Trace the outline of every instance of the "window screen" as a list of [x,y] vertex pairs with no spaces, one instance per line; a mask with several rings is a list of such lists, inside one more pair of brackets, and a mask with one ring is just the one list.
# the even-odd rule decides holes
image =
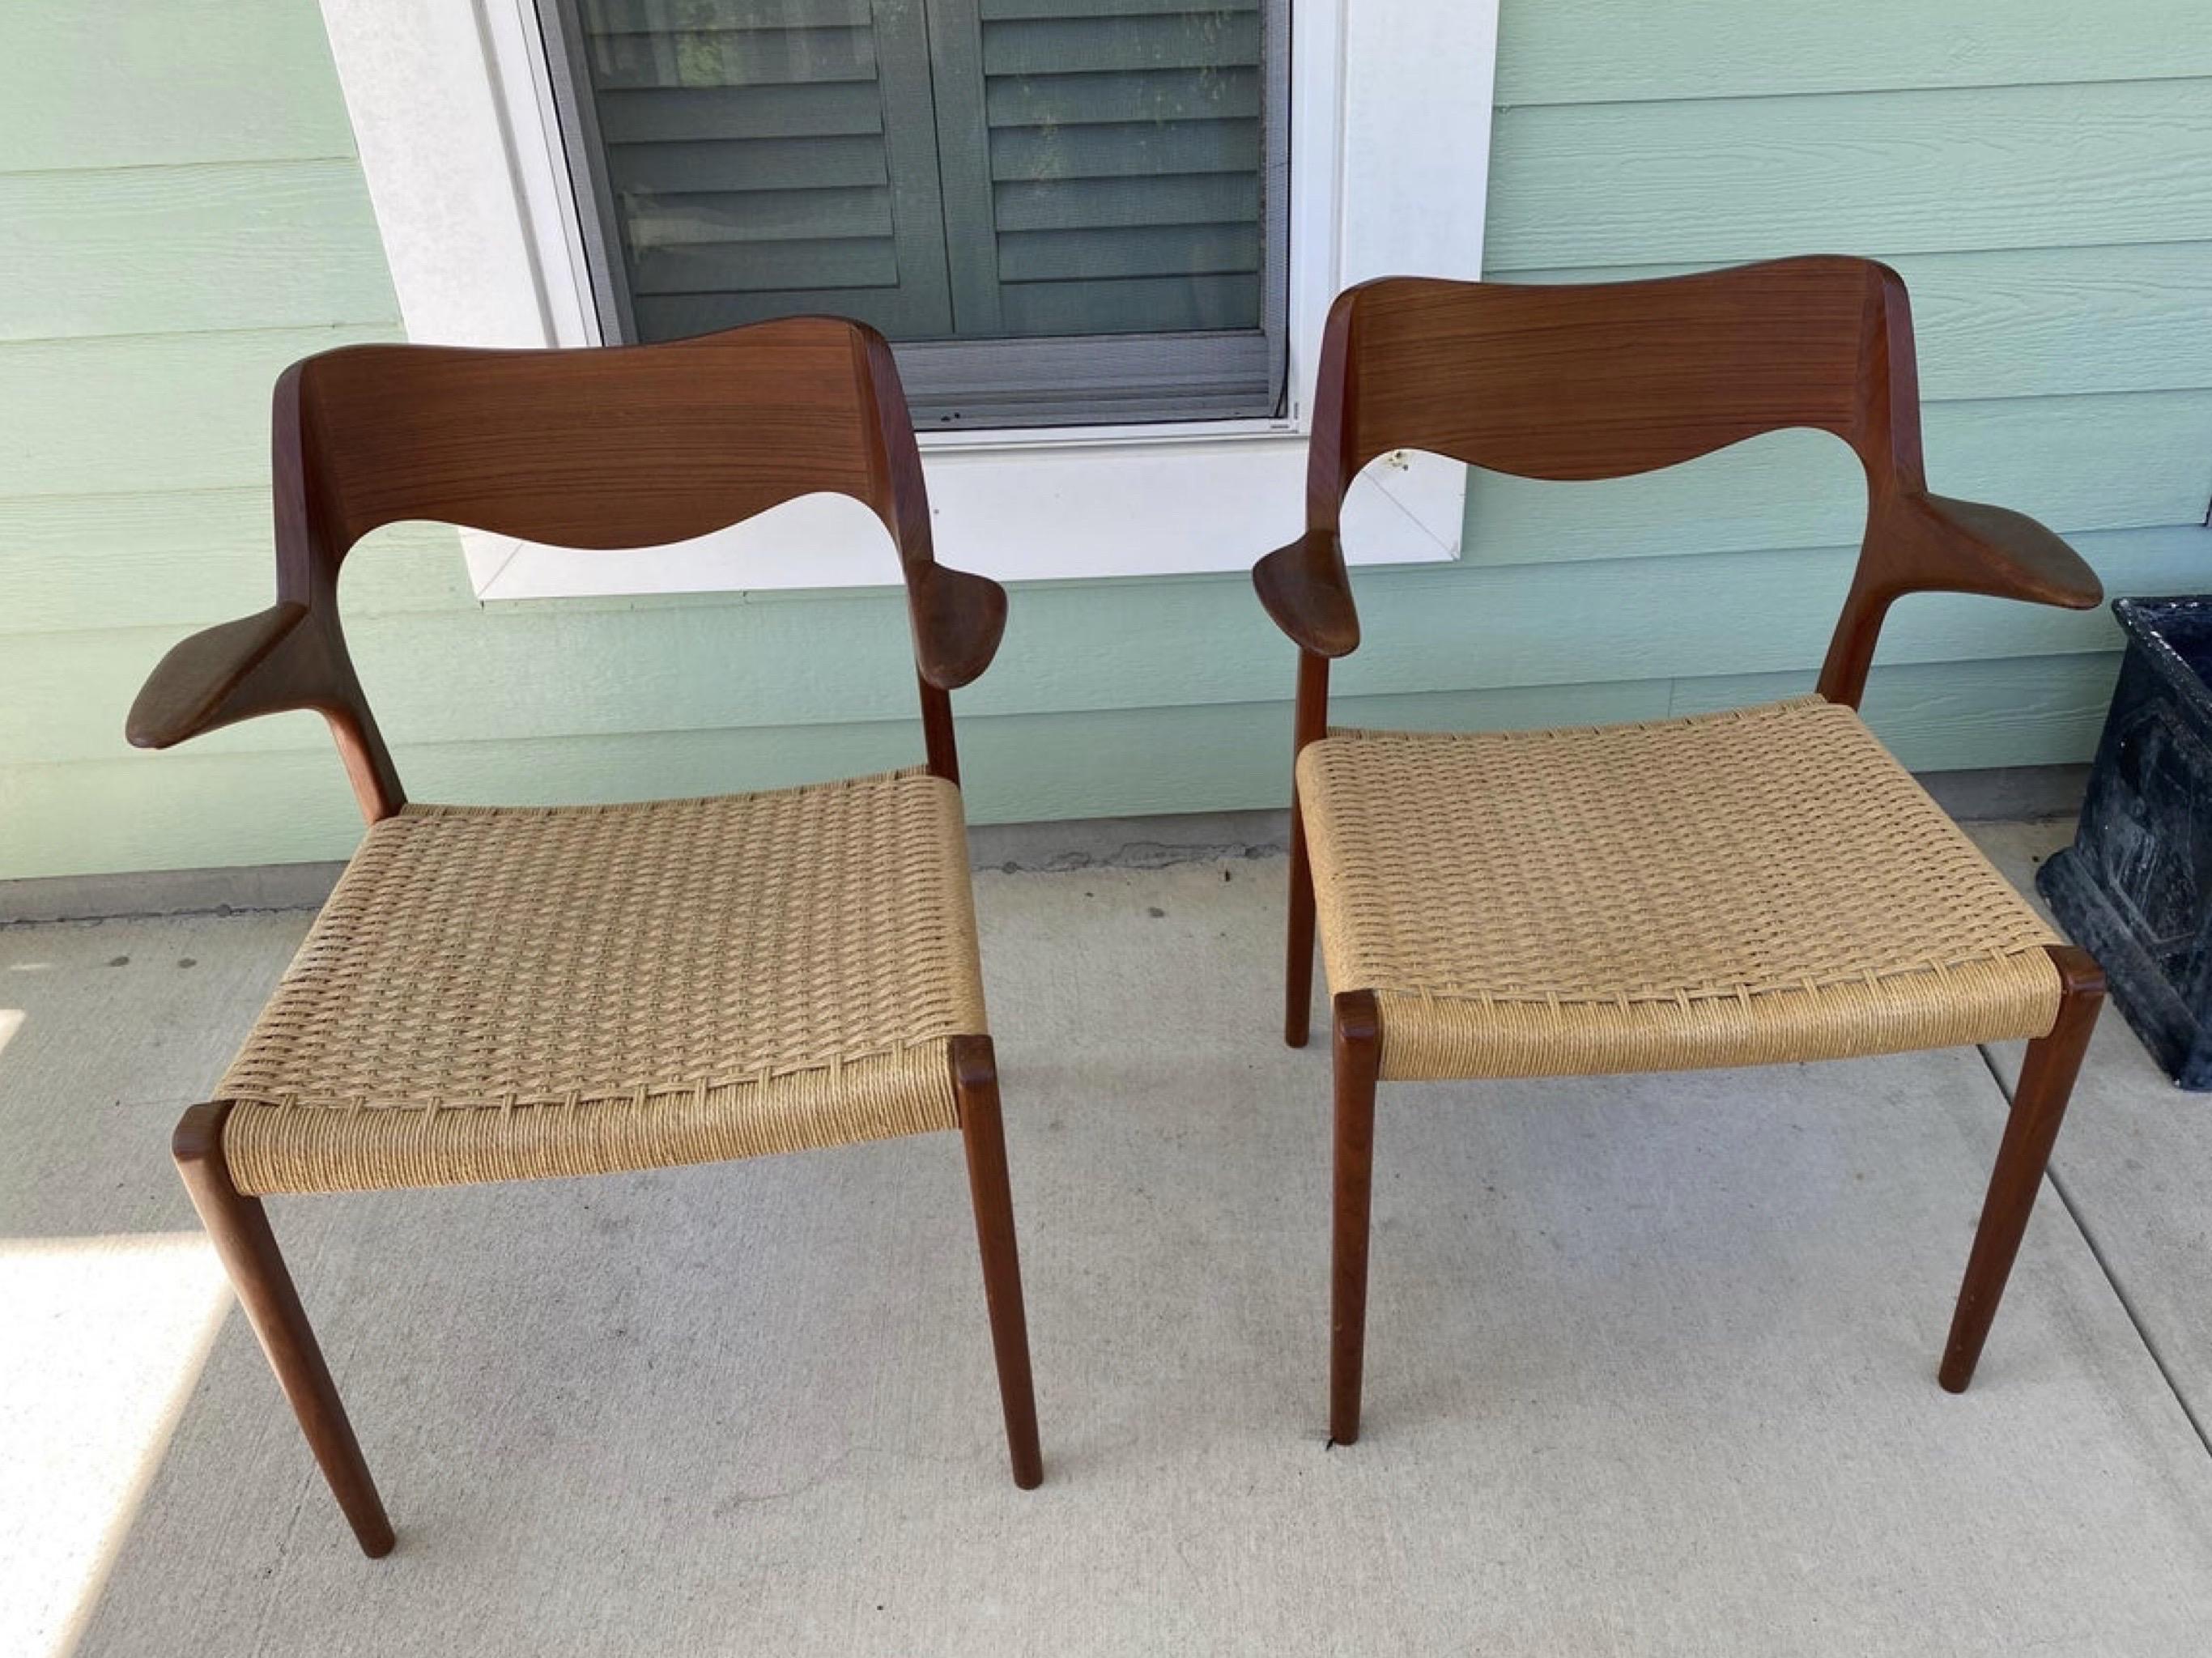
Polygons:
[[919,425],[955,427],[1212,418],[1279,412],[1285,339],[1286,8],[1284,0],[539,0],[603,330],[609,339],[657,341],[797,313],[829,312],[866,320],[895,341]]

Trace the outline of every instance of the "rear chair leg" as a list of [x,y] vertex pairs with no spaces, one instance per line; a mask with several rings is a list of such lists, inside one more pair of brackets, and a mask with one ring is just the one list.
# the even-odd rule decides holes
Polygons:
[[1285,985],[1285,1040],[1291,1048],[1306,1047],[1310,1033],[1316,910],[1316,901],[1301,813],[1294,793],[1290,813],[1291,829]]
[[1034,1489],[1042,1483],[1042,1474],[1026,1327],[993,1043],[988,1036],[957,1036],[951,1042],[951,1063],[968,1165],[987,1301],[1013,1478],[1019,1489]]
[[1294,718],[1292,785],[1290,811],[1290,881],[1286,963],[1285,1042],[1293,1048],[1304,1048],[1309,1040],[1316,915],[1316,899],[1308,843],[1296,780],[1297,762],[1308,746],[1327,737],[1328,659],[1302,648],[1299,655]]
[[186,1110],[173,1135],[173,1150],[184,1184],[234,1284],[234,1290],[335,1496],[367,1556],[381,1558],[394,1548],[395,1537],[258,1198],[240,1193],[232,1180],[221,1143],[228,1105],[198,1104]]
[[2063,987],[2061,1007],[2051,1032],[2029,1043],[1960,1291],[1938,1380],[1951,1393],[1962,1393],[1971,1382],[2021,1240],[2104,998],[2105,984],[2100,969],[2087,952],[2069,945],[2051,950]]
[[1334,1444],[1349,1445],[1357,1442],[1360,1419],[1370,1209],[1375,1102],[1379,1067],[1379,1022],[1373,993],[1360,991],[1340,993],[1334,1001],[1334,1217],[1329,1394],[1329,1437]]

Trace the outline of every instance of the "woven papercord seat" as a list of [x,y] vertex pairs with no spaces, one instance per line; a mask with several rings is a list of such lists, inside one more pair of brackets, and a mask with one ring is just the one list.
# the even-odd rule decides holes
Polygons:
[[2057,1016],[2062,987],[2047,949],[2057,938],[1847,707],[1812,697],[1663,723],[1510,733],[1452,734],[1338,731],[1304,750],[1297,770],[1330,988],[1376,993],[1383,1078],[1495,1078],[1730,1066],[1832,1058],[2046,1035]]
[[481,809],[413,805],[373,826],[215,1097],[234,1102],[223,1143],[237,1187],[248,1193],[388,1187],[611,1171],[732,1158],[958,1127],[948,1041],[986,1031],[959,793],[952,784],[918,770],[757,794],[579,809]]

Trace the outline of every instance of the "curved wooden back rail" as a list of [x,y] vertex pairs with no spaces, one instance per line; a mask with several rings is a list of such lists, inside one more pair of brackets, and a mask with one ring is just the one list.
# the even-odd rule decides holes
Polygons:
[[1869,508],[1859,565],[1818,683],[1824,697],[1856,706],[1861,696],[1882,617],[1893,599],[1912,591],[1965,591],[2085,609],[2102,597],[2095,577],[2060,539],[2020,513],[1929,495],[1923,472],[1910,304],[1898,275],[1874,261],[1826,256],[1780,260],[1693,276],[1592,285],[1510,285],[1391,276],[1346,289],[1333,305],[1325,332],[1310,464],[1305,536],[1260,562],[1254,580],[1271,615],[1309,655],[1334,659],[1358,647],[1358,623],[1338,538],[1340,502],[1363,465],[1391,449],[1418,448],[1518,477],[1563,480],[1609,478],[1674,465],[1769,431],[1801,426],[1830,432],[1852,446],[1866,472]]
[[560,545],[611,550],[665,544],[736,524],[800,495],[832,490],[864,501],[890,531],[908,590],[929,768],[958,780],[948,693],[984,671],[1003,633],[1006,598],[996,583],[934,562],[921,462],[890,347],[872,328],[841,319],[804,316],[664,344],[584,350],[501,351],[395,344],[343,348],[298,362],[278,380],[273,409],[277,603],[267,611],[196,635],[166,657],[132,708],[126,734],[136,746],[161,749],[210,729],[274,711],[313,708],[329,720],[366,818],[393,815],[406,798],[347,653],[336,600],[338,572],[353,546],[373,529],[402,519],[431,519]]

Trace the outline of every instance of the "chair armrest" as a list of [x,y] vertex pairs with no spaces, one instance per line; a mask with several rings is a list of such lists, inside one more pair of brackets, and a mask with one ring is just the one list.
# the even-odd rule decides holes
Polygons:
[[212,627],[181,641],[163,657],[134,700],[126,721],[126,738],[136,748],[164,749],[221,726],[268,713],[318,705],[325,674],[316,671],[320,653],[311,647],[321,630],[303,626],[311,613],[304,604],[286,601],[254,615]]
[[1253,581],[1263,606],[1279,629],[1304,651],[1328,659],[1351,654],[1360,642],[1358,622],[1338,535],[1334,530],[1314,530],[1295,542],[1264,556],[1253,568]]
[[1883,619],[1892,601],[1907,593],[1930,591],[1974,593],[2075,609],[2093,608],[2102,598],[2102,584],[2084,561],[2059,537],[2029,517],[2004,508],[1911,490],[1890,496],[1871,528],[1817,684],[1820,695],[1855,708],[1862,699]]
[[2094,608],[2104,597],[2101,583],[2093,570],[2062,538],[2032,518],[2000,507],[1917,492],[1902,497],[1900,509],[1911,515],[1912,537],[1934,543],[1914,562],[1923,563],[1939,587],[2075,609]]
[[997,581],[931,562],[910,567],[908,572],[909,602],[918,670],[925,683],[942,689],[959,689],[977,678],[993,661],[1002,637],[1007,615],[1007,595]]

